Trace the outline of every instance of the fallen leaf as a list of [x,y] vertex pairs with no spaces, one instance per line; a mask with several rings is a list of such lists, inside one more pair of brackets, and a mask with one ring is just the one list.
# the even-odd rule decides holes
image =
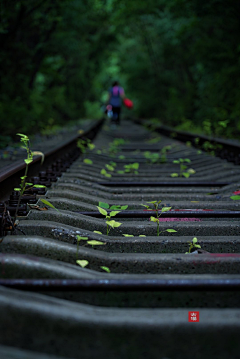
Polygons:
[[35,209],[41,211],[42,211],[49,210],[47,209],[49,208],[45,207],[42,208],[37,205],[33,205],[29,204],[29,206],[31,209]]

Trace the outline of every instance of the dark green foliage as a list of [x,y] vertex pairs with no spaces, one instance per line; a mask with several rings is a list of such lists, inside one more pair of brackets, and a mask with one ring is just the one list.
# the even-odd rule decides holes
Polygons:
[[135,116],[161,119],[164,124],[179,126],[185,130],[202,129],[210,135],[229,136],[240,132],[240,69],[239,65],[240,51],[240,24],[239,20],[240,2],[235,0],[151,0],[147,1],[133,0],[92,0],[88,1],[76,0],[9,0],[1,2],[0,15],[1,15],[0,34],[1,45],[0,54],[1,68],[0,73],[2,88],[0,96],[0,135],[10,135],[17,132],[43,131],[58,125],[65,124],[68,120],[91,115],[88,110],[97,110],[103,93],[117,77],[120,80],[128,97],[134,101]]
[[105,11],[98,10],[98,4],[94,1],[62,0],[29,0],[9,1],[1,2],[1,25],[0,30],[1,46],[0,59],[2,64],[0,72],[2,87],[0,98],[0,134],[12,134],[18,131],[27,132],[41,130],[64,124],[70,119],[76,119],[85,115],[85,100],[97,100],[92,83],[96,75],[100,70],[100,66],[105,50],[103,43],[112,41],[112,35],[109,36],[108,21]]
[[[139,7],[131,7],[131,13],[125,9],[125,14],[129,19],[129,23],[126,33],[131,33],[135,40],[123,38],[124,44],[121,56],[122,71],[128,72],[127,84],[132,94],[138,101],[138,115],[145,117],[158,117],[170,125],[178,125],[185,122],[187,118],[194,121],[196,127],[202,126],[204,120],[211,120],[211,134],[230,135],[240,130],[239,124],[240,110],[240,69],[239,65],[240,47],[240,24],[239,19],[240,5],[238,1],[211,0],[203,2],[199,0],[170,0],[166,1],[158,0],[153,3],[145,2],[145,10],[143,4]],[[224,129],[218,122],[229,120],[228,126]],[[192,130],[191,121],[188,129]],[[128,9],[127,2],[123,1]]]

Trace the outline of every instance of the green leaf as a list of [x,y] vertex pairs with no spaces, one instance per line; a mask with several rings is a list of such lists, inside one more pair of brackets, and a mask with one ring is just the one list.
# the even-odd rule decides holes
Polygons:
[[23,179],[27,178],[27,176],[23,176],[19,178],[22,180],[25,180]]
[[125,159],[125,156],[123,155],[118,156],[119,159]]
[[194,169],[190,168],[189,170],[188,168],[188,173],[191,174],[195,174],[196,172]]
[[99,211],[102,215],[107,216],[107,214],[108,214],[106,210],[102,208],[97,206],[97,207]]
[[197,243],[197,238],[195,236],[192,240],[193,245],[194,244]]
[[119,205],[112,205],[110,208],[110,210],[120,210],[121,208],[121,206]]
[[139,237],[146,237],[146,235],[139,235]]
[[115,216],[119,213],[121,212],[119,211],[113,211],[109,213],[110,217],[114,217]]
[[230,199],[235,200],[240,200],[240,195],[233,195],[235,196],[231,196]]
[[55,207],[55,206],[50,203],[50,202],[45,199],[40,199],[40,201],[41,201],[46,205],[54,209],[59,212],[61,212],[56,208]]
[[123,174],[126,173],[122,170],[118,170],[117,173],[119,174]]
[[173,163],[175,164],[179,164],[181,162],[178,160],[174,160]]
[[108,203],[100,202],[99,201],[99,206],[106,209],[109,209],[109,204]]
[[83,268],[86,267],[89,263],[87,260],[78,260],[75,262]]
[[77,236],[76,235],[77,241],[84,240],[88,240],[88,237],[82,237],[78,235]]
[[127,234],[123,234],[124,237],[134,237],[134,235]]
[[151,201],[146,203],[151,203],[152,204],[157,203],[157,201]]
[[172,229],[167,229],[166,231],[170,233],[173,233],[178,232],[176,230]]
[[38,188],[46,188],[46,186],[44,185],[40,185],[37,184],[33,185],[33,187]]
[[33,159],[25,159],[24,161],[27,165],[33,162]]
[[189,159],[185,159],[185,162],[190,163],[191,163],[191,160]]
[[114,171],[114,167],[108,164],[105,165],[108,170],[110,171]]
[[173,173],[172,172],[171,177],[178,177],[178,173]]
[[107,224],[113,228],[119,227],[122,223],[118,222],[114,221],[116,220],[112,220],[110,221],[106,221]]
[[151,216],[150,219],[152,222],[158,222],[159,221],[158,218]]
[[92,165],[93,163],[94,162],[90,159],[85,158],[83,162],[86,164]]
[[139,163],[133,163],[132,166],[132,168],[137,170],[139,167]]
[[106,243],[100,241],[94,240],[91,240],[87,241],[87,244],[92,245],[106,245]]
[[18,135],[27,140],[29,140],[28,136],[24,135],[26,134],[17,133],[16,135]]
[[100,174],[104,175],[108,172],[104,169],[102,169],[100,172]]
[[163,212],[166,212],[170,210],[172,207],[164,207],[160,210]]
[[102,234],[102,232],[98,231],[93,231],[93,233]]
[[184,177],[189,178],[190,174],[191,173],[185,172],[182,173]]
[[200,245],[194,245],[194,247],[198,248],[202,248],[201,247]]
[[89,149],[92,150],[95,148],[95,145],[91,143],[89,143],[88,146]]
[[45,156],[43,155],[45,154],[40,151],[33,151],[32,154],[32,156],[35,156],[40,155],[41,157],[41,164],[43,164]]
[[108,273],[110,273],[110,269],[108,267],[104,266],[101,266],[99,267]]
[[96,153],[98,154],[102,154],[102,151],[101,150],[97,150]]
[[14,188],[14,191],[21,191],[21,188]]
[[106,172],[105,177],[109,178],[113,176],[112,175],[108,173],[107,174]]
[[128,205],[124,205],[126,206],[121,206],[120,209],[123,210],[127,209],[128,207]]

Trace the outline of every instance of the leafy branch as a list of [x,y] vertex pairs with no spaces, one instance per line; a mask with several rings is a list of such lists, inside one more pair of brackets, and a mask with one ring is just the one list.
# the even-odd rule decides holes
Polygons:
[[18,133],[17,135],[20,136],[20,141],[23,145],[22,148],[26,150],[27,154],[27,158],[24,161],[26,165],[25,170],[24,176],[20,177],[21,181],[20,186],[19,188],[14,188],[14,190],[19,192],[19,196],[17,205],[15,213],[14,222],[16,221],[18,211],[20,204],[21,199],[26,189],[26,186],[29,186],[29,189],[34,187],[37,188],[45,188],[45,186],[41,185],[33,185],[32,183],[26,182],[28,171],[29,166],[33,161],[33,156],[37,155],[41,155],[42,157],[41,163],[43,163],[44,159],[44,155],[42,152],[38,151],[31,151],[30,146],[30,141],[27,135]]
[[[97,206],[99,212],[104,216],[105,216],[107,227],[107,234],[108,236],[111,228],[113,229],[119,227],[122,223],[116,221],[112,219],[111,218],[115,216],[123,210],[127,209],[128,207],[127,205],[123,206],[117,205],[110,206],[109,204],[103,202],[99,202],[99,206]],[[107,209],[109,209],[112,211],[108,213],[107,210]]]
[[183,176],[187,178],[192,174],[196,173],[196,171],[195,170],[191,168],[187,170],[187,165],[184,163],[191,163],[191,160],[187,158],[185,159],[179,158],[178,160],[174,160],[173,163],[175,164],[179,164],[180,167],[179,172],[180,173],[173,173],[172,172],[171,177],[183,177]]
[[155,222],[157,225],[157,236],[161,235],[159,234],[165,231],[171,233],[177,232],[176,230],[172,229],[167,229],[163,231],[160,231],[159,224],[159,219],[162,214],[163,213],[168,211],[173,207],[165,207],[159,208],[159,204],[163,201],[159,200],[161,201],[151,201],[146,203],[152,204],[154,208],[152,208],[148,205],[141,205],[144,206],[149,211],[154,211],[156,217],[152,216],[150,217],[150,221]]
[[189,241],[188,244],[189,242],[189,248],[188,252],[184,253],[186,254],[191,253],[192,249],[197,248],[201,248],[201,246],[195,243],[197,243],[197,239],[195,236],[192,240],[192,242]]

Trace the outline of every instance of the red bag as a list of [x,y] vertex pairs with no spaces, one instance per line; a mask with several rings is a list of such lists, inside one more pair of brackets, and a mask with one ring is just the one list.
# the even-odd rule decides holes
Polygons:
[[133,108],[133,103],[130,99],[126,98],[123,100],[123,102],[125,106],[126,107],[130,109],[131,108]]

